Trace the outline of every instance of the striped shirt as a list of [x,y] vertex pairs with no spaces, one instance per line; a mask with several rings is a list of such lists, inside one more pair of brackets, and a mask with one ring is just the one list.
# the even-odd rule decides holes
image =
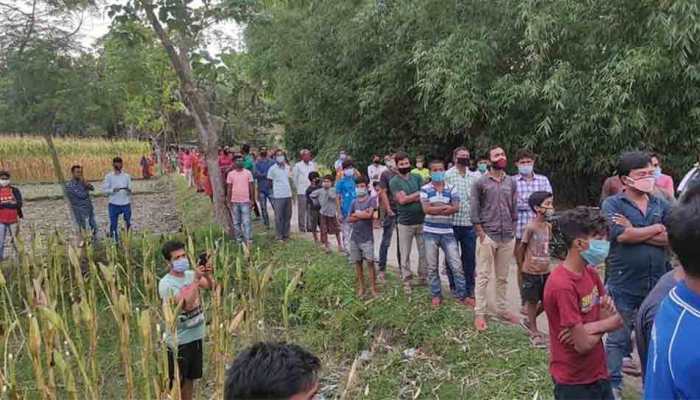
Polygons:
[[[444,184],[442,190],[438,191],[432,183],[423,186],[420,193],[421,203],[433,205],[444,204],[452,204],[457,205],[461,202],[459,195],[453,186],[449,184]],[[434,215],[426,214],[423,226],[423,233],[444,234],[453,234],[453,225],[452,216],[442,215]]]
[[538,191],[545,191],[551,193],[553,193],[551,185],[547,177],[543,175],[533,174],[533,179],[527,179],[519,174],[513,176],[513,178],[517,184],[517,208],[518,218],[516,226],[516,239],[521,239],[525,228],[530,221],[534,218],[535,214],[529,206],[528,201],[531,194]]
[[452,217],[452,222],[454,226],[458,226],[467,227],[472,226],[471,218],[470,201],[469,201],[473,183],[477,180],[468,169],[463,177],[457,168],[458,167],[452,167],[445,173],[445,182],[448,184],[453,186],[455,191],[459,196],[460,200],[459,209]]
[[697,339],[700,334],[700,295],[689,289],[684,281],[679,281],[659,307],[652,330],[652,336],[647,358],[644,394],[644,399],[696,399],[700,397],[700,350],[697,346]]

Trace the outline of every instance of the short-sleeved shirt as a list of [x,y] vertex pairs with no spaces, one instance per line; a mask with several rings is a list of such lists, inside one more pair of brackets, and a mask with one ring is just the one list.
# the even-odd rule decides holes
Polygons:
[[389,204],[392,211],[397,212],[397,205],[394,197],[391,191],[390,182],[393,177],[397,175],[397,173],[390,169],[386,169],[380,176],[379,184],[381,189],[385,191],[389,200]]
[[[352,225],[351,240],[357,243],[364,243],[373,241],[373,219],[364,219],[356,221]],[[368,209],[376,209],[377,205],[376,198],[372,198],[366,195],[363,202],[356,198],[351,205],[350,214],[351,214],[357,211],[364,211]]]
[[[439,190],[431,183],[424,185],[421,189],[421,202],[432,205],[456,205],[460,204],[460,197],[452,185],[447,184],[443,184],[443,188]],[[450,235],[454,234],[453,230],[452,215],[434,215],[426,214],[424,219],[423,228],[423,232],[428,233],[444,235]]]
[[[397,223],[404,225],[418,225],[423,223],[424,219],[424,215],[420,201],[418,201],[411,203],[402,205],[397,203]],[[422,180],[420,176],[413,174],[409,174],[408,178],[404,178],[399,175],[394,176],[389,183],[392,196],[396,197],[396,194],[402,191],[408,196],[421,190],[422,184]]]
[[251,172],[251,174],[254,170],[255,164],[253,156],[250,154],[246,154],[244,157],[244,168]]
[[380,180],[380,178],[383,172],[387,170],[387,167],[383,165],[379,164],[372,164],[370,165],[369,165],[367,170],[368,176],[370,180],[372,183],[381,181]]
[[[177,344],[178,346],[198,340],[203,339],[205,332],[205,320],[201,304],[196,304],[188,310],[181,311],[177,318],[177,324],[176,328],[177,334]],[[185,272],[183,277],[177,277],[169,273],[160,279],[158,288],[161,299],[167,300],[178,295],[183,288],[192,284],[195,278],[195,271],[189,270]],[[166,331],[166,341],[171,348],[175,346],[173,337]]]
[[648,348],[651,338],[653,323],[662,301],[676,284],[675,271],[668,271],[660,280],[644,300],[638,310],[635,320],[635,340],[642,370],[642,374],[643,380],[646,366]]
[[522,269],[524,273],[539,275],[549,273],[550,255],[549,248],[549,244],[551,236],[551,225],[547,222],[540,224],[531,221],[525,228],[523,233],[522,242],[526,247],[525,257]]
[[454,226],[458,226],[465,227],[472,226],[470,211],[470,198],[473,182],[474,184],[475,178],[467,169],[463,177],[457,167],[452,167],[446,172],[445,179],[446,182],[454,187],[455,192],[460,196],[459,210],[452,217],[452,222]]
[[529,205],[529,198],[532,193],[539,191],[543,191],[552,193],[552,187],[547,177],[543,175],[534,174],[531,180],[519,174],[514,176],[513,177],[517,184],[517,206],[518,218],[516,226],[516,239],[521,239],[525,226],[535,217],[535,213]]
[[354,177],[348,177],[344,176],[336,183],[336,187],[335,187],[337,195],[340,196],[341,202],[341,213],[343,218],[348,217],[350,213],[352,203],[356,197],[355,181]]
[[429,182],[428,181],[430,177],[430,171],[428,168],[424,168],[418,169],[419,168],[415,168],[410,171],[410,172],[421,177],[423,183]]
[[559,384],[589,384],[602,379],[608,379],[606,356],[602,339],[589,352],[582,354],[578,353],[573,346],[562,343],[558,338],[562,330],[581,324],[598,321],[600,317],[600,298],[605,295],[605,289],[597,271],[593,267],[588,267],[580,274],[568,270],[562,265],[558,265],[550,275],[545,285],[543,301],[544,309],[548,320],[550,339],[550,359],[549,370],[555,382]]
[[253,177],[250,171],[246,169],[237,170],[233,169],[227,175],[226,183],[231,186],[231,197],[230,201],[233,203],[250,203],[250,185],[253,181]]
[[270,168],[275,162],[269,158],[265,158],[260,160],[255,163],[254,176],[256,180],[259,192],[266,194],[269,194],[271,187],[270,183],[267,176],[268,172]]
[[280,165],[279,163],[275,163],[268,169],[267,178],[272,181],[272,197],[276,199],[291,198],[292,196],[292,192],[290,182],[290,168],[286,165]]
[[653,326],[647,362],[645,379],[644,392],[645,399],[700,399],[700,348],[697,344],[697,340],[700,335],[700,294],[691,291],[684,281],[680,281],[671,290],[660,306]]
[[320,210],[321,215],[329,217],[337,217],[336,212],[337,214],[336,196],[337,196],[335,188],[332,187],[328,189],[323,188],[316,190],[310,195],[313,197],[317,197],[321,207]]
[[322,188],[321,187],[312,183],[306,188],[305,196],[307,200],[307,204],[310,210],[317,212],[320,210],[320,203],[318,200],[318,196],[312,196],[312,193]]
[[670,205],[666,201],[654,196],[649,196],[648,206],[644,215],[634,202],[627,197],[624,192],[605,199],[602,209],[610,224],[609,236],[610,242],[610,249],[607,264],[607,279],[606,284],[612,286],[617,291],[643,299],[654,286],[663,274],[670,270],[666,248],[645,243],[620,243],[617,239],[624,231],[625,227],[613,223],[611,217],[615,214],[620,214],[624,216],[637,228],[646,227],[656,224],[663,224],[670,209]]

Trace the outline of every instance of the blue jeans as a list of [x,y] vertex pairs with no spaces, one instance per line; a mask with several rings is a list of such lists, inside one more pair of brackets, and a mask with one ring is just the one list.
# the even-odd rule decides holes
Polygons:
[[250,242],[252,239],[251,216],[251,207],[250,203],[230,203],[230,210],[233,223],[234,239],[240,241],[242,237],[245,242]]
[[383,228],[381,244],[379,250],[379,260],[378,264],[380,273],[386,271],[387,258],[387,254],[391,243],[393,232],[395,228],[396,220],[396,216],[384,215],[382,223]]
[[269,193],[263,191],[259,191],[258,196],[258,201],[263,220],[264,225],[269,228],[270,223],[268,211],[268,200],[272,205],[272,200]]
[[108,210],[110,223],[110,236],[116,240],[119,240],[118,229],[118,219],[121,214],[125,222],[127,232],[130,228],[131,224],[131,208],[130,204],[122,205],[115,205],[110,203],[108,206]]
[[8,237],[11,242],[13,246],[17,249],[13,232],[11,230],[16,224],[8,224],[0,223],[0,261],[4,260],[4,252],[5,242]]
[[438,234],[423,232],[423,238],[425,246],[427,266],[428,266],[428,281],[430,285],[431,293],[433,297],[441,297],[441,283],[439,275],[439,249],[442,249],[445,254],[448,265],[455,266],[452,272],[455,285],[454,294],[458,299],[463,300],[466,296],[465,282],[459,253],[458,243],[453,234]]
[[74,208],[73,210],[76,220],[78,227],[82,230],[87,230],[88,226],[92,233],[93,238],[97,238],[98,228],[95,220],[94,209],[78,209]]
[[[461,252],[461,260],[462,270],[465,282],[466,292],[467,297],[474,297],[475,279],[475,267],[476,235],[473,226],[453,226],[454,237],[459,244]],[[448,258],[447,269],[447,274],[451,289],[454,290],[455,285],[451,266]]]
[[608,286],[606,289],[609,295],[613,298],[615,306],[623,321],[623,327],[608,334],[605,343],[605,349],[607,354],[608,368],[610,372],[610,378],[612,389],[621,388],[623,384],[622,363],[623,358],[630,354],[632,350],[631,334],[634,327],[634,323],[637,312],[645,297],[631,295],[621,292],[613,287]]

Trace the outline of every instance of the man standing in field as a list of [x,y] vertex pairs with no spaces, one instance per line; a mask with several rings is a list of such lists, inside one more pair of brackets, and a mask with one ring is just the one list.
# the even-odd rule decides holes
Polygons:
[[89,227],[92,233],[93,238],[96,238],[98,230],[95,218],[93,205],[90,196],[90,192],[94,190],[93,185],[89,183],[84,179],[82,167],[78,165],[71,166],[72,179],[66,183],[65,188],[70,205],[77,224],[81,231],[85,230]]
[[471,215],[477,238],[476,252],[477,262],[476,266],[475,311],[475,326],[478,331],[485,331],[487,327],[486,319],[487,297],[486,293],[491,271],[494,271],[496,280],[496,305],[498,317],[505,322],[516,324],[520,321],[512,312],[508,311],[506,298],[508,279],[508,270],[514,258],[515,237],[515,227],[517,219],[516,203],[517,199],[517,185],[514,179],[506,174],[507,159],[505,151],[499,146],[494,146],[488,151],[492,169],[472,186],[471,203]]
[[268,152],[266,148],[260,148],[260,159],[255,162],[254,177],[257,184],[259,206],[265,227],[268,228],[270,224],[268,212],[268,202],[272,204],[271,184],[267,177],[268,170],[275,162],[268,157]]
[[306,195],[306,191],[310,184],[308,177],[309,173],[317,171],[316,165],[312,158],[311,152],[306,149],[302,149],[300,153],[301,160],[295,164],[292,170],[292,179],[297,192],[297,206],[298,226],[299,232],[306,232],[308,225]]
[[102,187],[102,191],[109,195],[109,201],[108,208],[110,224],[110,236],[118,241],[118,220],[120,215],[122,215],[128,232],[131,225],[131,204],[132,182],[129,174],[122,171],[123,167],[123,160],[119,157],[113,158],[113,165],[114,171],[109,172],[105,177]]
[[272,187],[272,202],[275,214],[276,239],[279,241],[285,241],[289,239],[290,233],[290,223],[292,215],[292,192],[290,182],[290,178],[291,172],[289,167],[286,163],[285,151],[277,149],[275,153],[275,163],[268,170],[267,177]]
[[[18,188],[10,185],[10,173],[6,171],[0,171],[0,261],[4,260],[4,246],[6,238],[16,236],[19,229],[18,227],[19,219],[23,218],[22,209],[22,198],[21,193]],[[14,235],[11,230],[13,225],[17,225]]]
[[205,319],[198,289],[212,289],[215,283],[211,274],[212,268],[212,257],[207,257],[206,261],[192,269],[183,243],[175,241],[168,241],[163,246],[162,253],[169,266],[169,273],[160,279],[158,288],[159,294],[166,306],[170,306],[179,311],[176,317],[176,330],[175,335],[166,328],[166,341],[168,345],[168,367],[171,387],[175,380],[175,359],[177,359],[177,367],[180,384],[181,399],[188,400],[193,398],[195,380],[202,378],[203,362],[203,340],[205,333]]

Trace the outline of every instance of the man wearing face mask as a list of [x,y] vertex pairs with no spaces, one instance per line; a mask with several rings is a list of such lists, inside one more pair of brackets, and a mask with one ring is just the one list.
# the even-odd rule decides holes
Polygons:
[[269,228],[270,224],[268,212],[268,202],[272,204],[271,184],[267,177],[267,174],[271,166],[275,164],[275,161],[269,158],[267,148],[260,148],[260,159],[256,161],[254,171],[254,177],[257,184],[258,196],[258,200],[264,224],[266,228]]
[[301,160],[295,164],[292,170],[292,180],[297,192],[297,207],[298,227],[300,232],[307,232],[309,223],[307,216],[308,206],[306,200],[306,191],[310,184],[308,177],[311,172],[317,171],[317,167],[312,158],[311,152],[306,149],[302,149],[300,153]]
[[340,150],[339,154],[339,158],[334,162],[334,168],[336,172],[336,180],[338,180],[342,179],[342,175],[343,171],[342,163],[348,158],[345,150]]
[[254,201],[254,180],[250,171],[244,167],[245,161],[242,154],[236,153],[233,158],[234,163],[234,167],[228,174],[226,180],[226,195],[230,202],[229,207],[233,224],[233,238],[245,245],[246,252],[252,244],[251,207]]
[[[534,167],[536,159],[536,155],[529,150],[523,149],[518,152],[516,156],[516,165],[518,169],[518,174],[514,176],[517,184],[517,205],[518,217],[515,235],[516,241],[515,245],[517,249],[520,245],[523,236],[523,232],[525,228],[536,215],[528,203],[530,196],[534,193],[539,191],[553,193],[550,182],[546,176],[534,173]],[[518,269],[517,280],[518,278],[518,288],[522,287],[522,264],[521,259],[516,257]]]
[[[159,296],[166,305],[178,310],[175,336],[170,331],[166,331],[166,341],[168,345],[168,367],[171,387],[175,383],[174,370],[175,361],[177,362],[180,382],[181,396],[183,400],[189,400],[193,398],[195,380],[202,378],[203,362],[203,340],[205,333],[205,320],[199,289],[211,289],[216,285],[212,275],[212,256],[207,257],[205,264],[197,265],[195,269],[190,269],[190,263],[183,243],[176,241],[168,241],[163,245],[162,254],[168,263],[169,273],[160,279],[158,287]],[[177,346],[177,361],[174,352]]]
[[285,162],[286,158],[282,150],[275,151],[275,164],[270,167],[268,171],[267,177],[272,187],[272,202],[275,214],[275,219],[276,239],[279,241],[285,241],[289,239],[290,231],[290,223],[292,215],[292,192],[290,182],[291,172],[289,167]]
[[368,167],[367,171],[369,179],[372,186],[375,182],[379,182],[382,174],[387,168],[387,167],[381,164],[381,159],[379,155],[375,154],[372,158],[372,163]]
[[132,184],[130,175],[122,171],[123,167],[123,160],[119,157],[113,158],[113,170],[106,175],[102,187],[102,192],[109,195],[109,201],[108,208],[110,224],[110,236],[118,241],[118,224],[119,216],[122,215],[128,232],[131,225],[131,202]]
[[423,239],[423,224],[425,216],[422,207],[420,197],[420,191],[422,184],[422,179],[417,175],[411,173],[411,164],[407,154],[399,151],[395,156],[398,174],[390,180],[390,190],[397,204],[398,213],[397,218],[398,227],[397,232],[398,237],[397,241],[400,253],[399,267],[404,285],[404,289],[407,294],[411,293],[411,282],[413,278],[413,272],[411,268],[411,250],[414,238],[418,249],[419,259],[417,270],[418,284],[425,284],[427,276],[427,264],[425,252],[425,245]]
[[478,158],[475,171],[470,171],[470,175],[478,179],[479,178],[483,176],[488,172],[490,164],[489,160],[487,156],[482,156]]
[[[0,171],[0,261],[4,260],[4,248],[6,237],[13,237],[12,242],[14,245],[14,238],[19,230],[19,219],[23,218],[22,209],[22,196],[19,189],[10,185],[10,173],[6,171]],[[16,227],[14,234],[11,230],[14,224]]]
[[508,271],[514,257],[515,237],[515,226],[517,219],[516,203],[517,199],[517,185],[514,179],[506,174],[507,159],[505,151],[499,146],[495,146],[488,150],[492,169],[472,186],[471,201],[471,218],[477,236],[476,253],[477,262],[476,266],[475,311],[474,325],[478,331],[484,331],[488,328],[486,323],[487,297],[486,293],[491,272],[494,271],[496,282],[496,305],[498,317],[505,322],[515,324],[519,323],[518,317],[508,310],[506,298],[508,281]]
[[458,211],[452,217],[454,237],[459,244],[461,251],[460,265],[453,266],[448,263],[448,277],[451,289],[455,286],[451,268],[461,268],[464,276],[466,292],[466,304],[474,308],[475,303],[474,296],[475,276],[475,259],[476,237],[471,220],[470,209],[470,200],[472,187],[476,179],[471,175],[467,167],[469,163],[469,151],[464,147],[458,147],[453,152],[453,158],[456,165],[445,173],[445,181],[454,188],[460,199]]
[[[378,264],[379,274],[379,281],[382,282],[385,280],[385,274],[387,262],[388,249],[389,249],[396,224],[396,202],[390,190],[390,182],[397,173],[396,164],[393,158],[393,154],[385,156],[384,161],[386,168],[380,176],[379,185],[379,204],[383,214],[382,223],[382,239],[379,250],[379,260]],[[400,255],[396,258],[400,260]]]
[[337,205],[337,213],[341,229],[343,248],[339,250],[343,252],[347,251],[351,234],[352,226],[348,218],[350,216],[351,206],[356,197],[355,172],[353,160],[347,159],[342,162],[342,178],[337,182],[335,187],[337,195],[336,199]]
[[606,285],[624,322],[624,327],[607,335],[606,346],[612,387],[616,397],[620,395],[623,383],[622,374],[623,357],[631,353],[631,334],[637,311],[646,296],[663,274],[670,269],[667,255],[668,237],[664,223],[670,207],[667,202],[653,195],[655,178],[651,160],[647,152],[626,152],[620,156],[617,169],[619,177],[625,188],[623,192],[607,198],[601,206],[611,226],[609,234],[610,243],[610,252],[606,267],[607,280]]

